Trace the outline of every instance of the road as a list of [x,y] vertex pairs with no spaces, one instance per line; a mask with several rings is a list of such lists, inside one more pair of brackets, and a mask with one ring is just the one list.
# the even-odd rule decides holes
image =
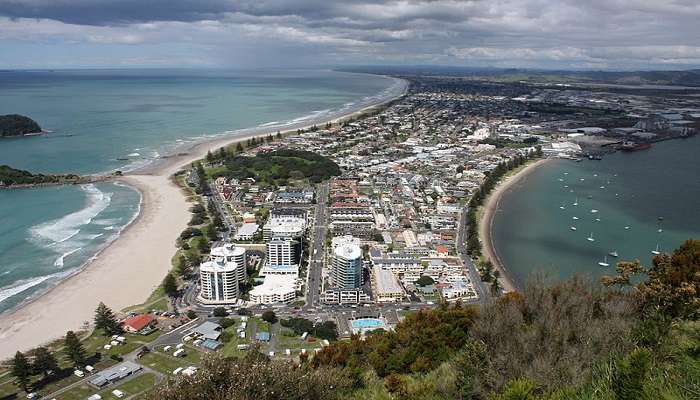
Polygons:
[[307,298],[306,302],[307,306],[316,306],[320,304],[320,295],[322,283],[322,271],[325,252],[325,244],[327,231],[326,218],[327,204],[329,192],[329,184],[325,182],[319,185],[317,195],[317,203],[315,209],[315,215],[311,241],[309,248],[309,268],[307,282]]
[[490,291],[485,286],[476,267],[467,252],[466,241],[467,237],[466,234],[468,226],[467,220],[468,206],[465,206],[460,212],[457,225],[457,230],[455,248],[459,257],[463,261],[464,265],[468,272],[471,280],[475,287],[481,303],[485,302],[490,297]]

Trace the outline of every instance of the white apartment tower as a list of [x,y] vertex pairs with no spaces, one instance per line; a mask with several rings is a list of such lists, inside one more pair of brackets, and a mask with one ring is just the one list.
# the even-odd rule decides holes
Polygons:
[[362,257],[362,251],[358,243],[359,239],[348,237],[334,238],[331,275],[333,285],[339,289],[354,289],[360,287],[363,282],[363,273],[362,268],[363,264]]
[[236,247],[230,244],[212,249],[209,260],[200,265],[200,284],[201,288],[199,296],[199,300],[204,303],[211,304],[219,304],[234,303],[238,300],[239,292],[239,283],[246,281],[246,258],[245,249],[241,247]]

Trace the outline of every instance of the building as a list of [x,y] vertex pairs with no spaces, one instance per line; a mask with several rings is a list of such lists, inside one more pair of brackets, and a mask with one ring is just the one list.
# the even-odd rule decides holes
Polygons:
[[238,230],[234,237],[235,240],[241,240],[248,241],[253,240],[259,229],[259,225],[255,223],[249,222],[245,222],[247,223],[242,224]]
[[223,330],[222,326],[214,322],[210,321],[206,321],[192,330],[190,334],[202,339],[207,340],[213,340],[215,341],[219,339]]
[[360,287],[363,282],[363,270],[362,251],[359,245],[359,240],[351,236],[338,237],[333,239],[333,252],[331,266],[331,281],[335,287],[342,290],[347,289],[354,289]]
[[297,253],[298,242],[290,239],[273,239],[267,243],[267,258],[266,265],[273,267],[283,267],[298,266]]
[[200,293],[198,299],[202,302],[208,304],[219,304],[234,303],[238,300],[239,292],[239,283],[246,281],[246,256],[244,248],[228,244],[213,249],[209,260],[200,265]]
[[295,239],[303,235],[306,227],[306,217],[287,216],[285,217],[278,217],[270,218],[267,223],[263,227],[263,237],[266,242],[274,238],[281,239]]
[[275,203],[284,204],[308,204],[312,202],[314,197],[314,193],[312,189],[304,189],[306,190],[294,191],[290,191],[277,193]]
[[397,280],[394,274],[389,270],[385,270],[375,266],[373,270],[372,283],[373,292],[375,297],[375,301],[379,303],[386,302],[398,302],[402,300],[405,295],[402,287]]
[[153,315],[149,314],[142,314],[134,316],[125,319],[122,323],[123,328],[126,332],[133,333],[137,333],[143,330],[152,326],[156,323],[156,319]]
[[250,299],[251,303],[260,304],[288,303],[293,301],[296,297],[297,286],[296,279],[296,275],[267,275],[262,284],[254,287],[250,293]]
[[346,290],[331,289],[327,290],[321,295],[321,299],[324,304],[357,304],[370,302],[370,297],[360,288],[356,289]]
[[229,243],[227,243],[222,246],[212,248],[210,252],[210,259],[216,259],[223,258],[226,263],[235,263],[238,270],[238,276],[239,282],[243,282],[247,279],[246,258],[246,249],[242,247]]
[[121,380],[142,370],[142,366],[130,361],[126,361],[116,365],[107,369],[98,372],[88,381],[92,386],[100,388],[110,384]]

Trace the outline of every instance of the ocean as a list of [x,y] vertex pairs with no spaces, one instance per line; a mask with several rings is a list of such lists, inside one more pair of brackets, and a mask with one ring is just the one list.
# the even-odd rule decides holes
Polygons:
[[[656,143],[648,150],[629,153],[620,152],[608,155],[601,161],[582,161],[554,160],[532,172],[504,194],[494,220],[492,236],[495,248],[510,274],[519,286],[524,286],[533,273],[541,272],[551,279],[562,280],[578,274],[597,280],[603,275],[615,273],[615,263],[621,260],[639,260],[644,265],[650,265],[655,250],[670,252],[689,238],[700,238],[700,136],[687,139]],[[610,257],[609,252],[617,252],[619,257]],[[598,262],[609,263],[608,267],[600,266]]]
[[[263,71],[183,70],[150,70],[0,71],[0,114],[24,114],[34,119],[50,134],[0,140],[0,163],[34,172],[96,174],[117,170],[128,171],[146,166],[161,157],[197,142],[227,135],[231,137],[254,128],[289,128],[346,113],[397,95],[405,89],[403,82],[386,77],[321,70],[267,70]],[[66,277],[76,272],[118,235],[138,213],[140,197],[134,189],[111,182],[88,185],[9,190],[0,190],[0,312],[5,311],[39,294]]]

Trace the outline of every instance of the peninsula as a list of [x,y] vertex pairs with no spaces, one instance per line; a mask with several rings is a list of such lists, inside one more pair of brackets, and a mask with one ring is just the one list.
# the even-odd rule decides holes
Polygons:
[[19,114],[10,114],[6,115],[0,115],[0,137],[11,137],[36,134],[41,133],[42,129],[37,122],[30,118]]
[[63,184],[69,184],[86,183],[94,180],[85,178],[75,174],[51,174],[47,175],[41,174],[35,174],[25,170],[16,169],[6,165],[0,165],[0,188],[14,188],[36,186],[41,186]]

